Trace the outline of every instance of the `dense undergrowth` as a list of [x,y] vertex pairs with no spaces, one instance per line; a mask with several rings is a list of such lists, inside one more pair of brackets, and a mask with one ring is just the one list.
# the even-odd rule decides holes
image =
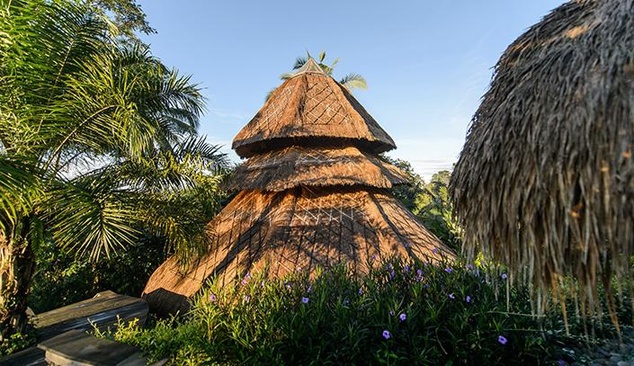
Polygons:
[[554,309],[541,317],[532,316],[528,288],[508,285],[504,271],[486,271],[462,264],[435,266],[420,263],[390,260],[374,264],[369,274],[362,277],[354,276],[341,267],[318,272],[311,280],[307,272],[300,270],[282,279],[267,278],[266,273],[246,274],[233,285],[222,287],[214,280],[195,300],[191,311],[186,317],[159,320],[145,330],[134,324],[120,324],[117,331],[101,335],[140,347],[154,360],[168,358],[173,365],[216,364],[285,364],[289,365],[356,364],[410,364],[471,365],[556,364],[566,356],[561,350],[564,341],[571,341],[565,335],[561,313]]

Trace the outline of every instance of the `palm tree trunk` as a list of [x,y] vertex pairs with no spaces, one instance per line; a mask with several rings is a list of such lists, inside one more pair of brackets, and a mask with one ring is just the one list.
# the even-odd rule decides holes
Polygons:
[[35,267],[35,257],[31,245],[27,238],[30,228],[30,218],[26,217],[22,221],[18,233],[4,232],[0,231],[0,343],[9,338],[12,334],[25,332],[28,321],[26,313],[27,307],[27,299]]

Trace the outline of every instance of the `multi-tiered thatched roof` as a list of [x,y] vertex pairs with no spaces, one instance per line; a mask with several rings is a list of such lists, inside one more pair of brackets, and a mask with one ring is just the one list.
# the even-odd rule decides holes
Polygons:
[[634,164],[631,157],[634,140],[634,0],[576,0],[560,6],[511,44],[496,65],[494,79],[472,121],[467,140],[453,174],[451,184],[453,202],[464,227],[466,248],[472,253],[478,248],[495,260],[508,264],[515,273],[536,284],[544,291],[559,284],[567,273],[579,280],[582,297],[595,304],[597,282],[616,274],[626,283],[632,279],[631,258],[634,253]]
[[369,263],[387,256],[413,256],[423,260],[434,261],[453,254],[420,224],[388,191],[393,185],[405,183],[407,179],[399,169],[381,160],[376,154],[394,148],[394,142],[348,91],[321,70],[311,58],[305,66],[276,90],[258,113],[236,136],[232,147],[242,156],[250,159],[235,171],[231,186],[240,192],[207,227],[211,245],[209,252],[193,264],[186,273],[180,273],[178,259],[171,258],[159,267],[147,284],[144,295],[152,307],[165,311],[172,311],[183,307],[182,300],[195,294],[210,276],[215,275],[227,282],[248,271],[267,269],[271,275],[281,275],[299,268],[310,271],[318,267],[344,262],[357,272],[365,272]]

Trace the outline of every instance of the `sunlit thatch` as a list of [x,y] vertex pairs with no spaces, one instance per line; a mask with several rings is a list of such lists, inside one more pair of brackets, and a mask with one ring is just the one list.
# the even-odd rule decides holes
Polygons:
[[480,249],[490,258],[508,265],[515,275],[535,284],[542,291],[557,287],[565,274],[579,280],[582,303],[594,307],[597,298],[596,283],[615,274],[626,282],[633,278],[629,261],[634,252],[634,165],[631,158],[634,139],[634,0],[595,0],[590,1],[572,1],[559,7],[521,36],[507,48],[496,66],[491,86],[475,114],[451,181],[452,200],[465,232],[466,251],[471,254]]

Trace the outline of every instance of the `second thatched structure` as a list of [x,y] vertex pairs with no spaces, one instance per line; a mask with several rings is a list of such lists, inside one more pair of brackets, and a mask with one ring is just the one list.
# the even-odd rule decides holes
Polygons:
[[393,185],[406,183],[407,179],[399,169],[383,161],[377,154],[395,147],[391,138],[345,88],[321,70],[314,60],[310,59],[295,75],[276,89],[259,112],[236,136],[233,147],[238,154],[249,159],[236,170],[231,185],[239,193],[207,227],[210,248],[208,252],[184,270],[176,257],[170,258],[156,270],[148,282],[143,295],[153,309],[164,312],[173,312],[187,307],[187,299],[197,293],[209,277],[215,276],[227,284],[248,271],[267,270],[272,276],[280,276],[299,269],[308,271],[345,262],[353,271],[364,273],[371,263],[390,256],[411,257],[430,262],[454,258],[453,252],[427,231],[407,209],[388,192]]
[[619,283],[631,288],[634,247],[634,164],[631,157],[634,140],[634,0],[578,0],[562,4],[510,45],[499,60],[492,83],[473,119],[466,142],[454,171],[450,185],[454,206],[464,227],[466,248],[470,253],[480,250],[489,258],[508,264],[515,276],[534,284],[544,293],[563,284],[566,276],[574,277],[579,283],[579,293],[588,312],[596,310],[598,283],[604,282],[609,296],[610,280],[614,274],[620,279]]

